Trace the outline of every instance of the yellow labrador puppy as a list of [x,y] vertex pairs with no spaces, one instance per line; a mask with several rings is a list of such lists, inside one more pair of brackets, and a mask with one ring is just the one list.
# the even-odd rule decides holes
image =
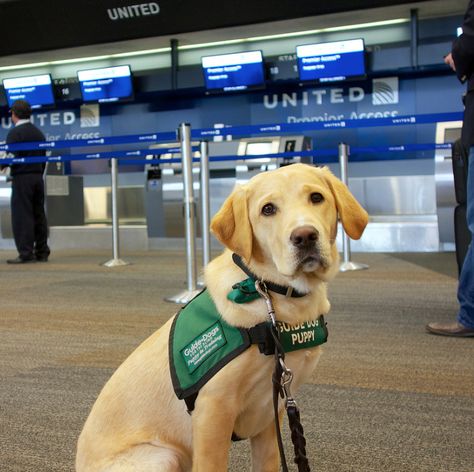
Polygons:
[[[253,472],[278,472],[279,461],[272,407],[272,386],[273,356],[261,354],[257,344],[246,348],[202,384],[190,415],[184,401],[177,398],[174,388],[176,374],[170,374],[170,334],[175,321],[174,317],[140,345],[118,369],[104,387],[92,409],[78,441],[76,472],[222,472],[228,469],[228,454],[232,434],[251,440]],[[285,288],[282,293],[270,291],[277,320],[291,326],[315,323],[320,314],[326,314],[330,307],[327,297],[326,283],[338,272],[339,258],[335,243],[338,217],[349,237],[359,239],[368,221],[368,216],[343,183],[333,176],[327,168],[318,168],[302,164],[295,164],[257,175],[246,184],[236,188],[213,219],[211,230],[227,250],[209,264],[205,271],[207,291],[219,314],[221,323],[244,331],[269,320],[266,305],[262,297],[238,302],[228,294],[249,276],[243,270],[272,285]],[[292,393],[311,376],[320,354],[320,346],[299,349],[286,354],[285,361],[294,374]],[[181,352],[193,355],[207,336],[214,335],[215,328],[196,339]],[[211,357],[221,349],[217,337],[208,348]],[[198,355],[186,358],[191,370],[199,367]],[[239,255],[240,267],[233,260],[233,253]]]

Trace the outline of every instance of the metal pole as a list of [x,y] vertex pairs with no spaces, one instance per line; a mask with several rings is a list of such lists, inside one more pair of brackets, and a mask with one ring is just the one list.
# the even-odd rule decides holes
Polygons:
[[[202,262],[203,268],[209,263],[210,259],[210,231],[209,233],[210,223],[209,182],[209,171],[208,148],[208,142],[203,140],[200,144],[200,197],[201,219],[202,251]],[[198,279],[197,283],[198,287],[202,288],[205,287],[204,273],[202,273]]]
[[177,303],[187,303],[192,299],[201,291],[197,289],[196,255],[195,244],[196,235],[195,224],[195,208],[193,184],[192,169],[191,133],[190,124],[182,123],[178,131],[179,138],[181,146],[183,185],[184,218],[185,228],[186,258],[187,285],[187,289],[172,297],[166,298],[166,301]]
[[410,35],[410,41],[411,63],[411,67],[418,68],[418,9],[410,9],[410,24],[411,28]]
[[[344,231],[342,239],[343,257],[343,262],[340,266],[340,270],[341,272],[365,269],[367,269],[368,265],[359,263],[355,263],[350,261],[351,256],[350,239],[348,235]],[[340,143],[338,147],[341,181],[348,187],[348,166],[349,146],[344,143]]]
[[179,68],[178,61],[179,57],[178,56],[178,39],[170,39],[171,55],[171,86],[172,90],[176,90],[178,81],[178,66]]
[[202,141],[200,144],[200,153],[201,157],[200,162],[200,180],[201,202],[201,229],[202,235],[203,257],[203,266],[206,266],[210,261],[210,206],[209,183],[209,165],[208,150],[209,146],[207,141]]
[[113,267],[127,265],[129,264],[121,259],[120,260],[119,247],[119,232],[118,209],[117,203],[118,175],[118,163],[117,158],[111,158],[111,183],[112,215],[112,236],[113,258],[102,265],[108,267]]

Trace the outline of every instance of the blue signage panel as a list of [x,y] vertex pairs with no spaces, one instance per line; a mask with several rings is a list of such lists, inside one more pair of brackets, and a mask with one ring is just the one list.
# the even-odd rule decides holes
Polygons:
[[249,51],[240,53],[211,56],[202,57],[202,64],[204,75],[206,88],[210,91],[224,91],[222,92],[245,90],[251,88],[264,87],[265,81],[262,51]]
[[350,40],[316,44],[301,45],[296,48],[299,75],[300,80],[305,81],[315,81],[317,80],[321,82],[330,81],[344,80],[350,77],[364,76],[365,72],[364,43],[362,39]]
[[12,106],[13,102],[20,99],[28,101],[32,108],[40,108],[47,105],[53,105],[55,101],[53,92],[51,76],[47,74],[33,76],[3,79],[3,84],[6,94],[8,105]]
[[133,90],[131,72],[130,67],[126,65],[124,66],[119,66],[97,69],[78,71],[78,76],[83,100],[87,102],[112,102],[133,97]]

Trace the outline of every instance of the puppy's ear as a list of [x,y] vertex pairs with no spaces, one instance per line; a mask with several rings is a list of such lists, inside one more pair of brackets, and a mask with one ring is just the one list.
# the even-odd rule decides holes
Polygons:
[[215,215],[211,223],[211,230],[219,241],[229,249],[242,257],[248,262],[252,253],[252,230],[248,214],[247,195],[244,187],[237,187],[225,201],[221,208]]
[[347,186],[335,176],[327,169],[325,176],[327,182],[332,192],[336,202],[336,206],[344,229],[350,238],[359,240],[368,222],[368,214],[365,209],[361,206],[351,193]]

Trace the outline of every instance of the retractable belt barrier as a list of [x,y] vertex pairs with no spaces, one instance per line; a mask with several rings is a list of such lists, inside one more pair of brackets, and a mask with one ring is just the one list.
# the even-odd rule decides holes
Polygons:
[[[195,217],[192,189],[192,172],[184,172],[194,162],[201,162],[201,196],[202,212],[206,227],[203,226],[203,264],[209,262],[209,177],[208,162],[261,159],[262,155],[227,155],[207,157],[207,145],[203,146],[203,141],[210,138],[229,136],[235,137],[264,134],[287,133],[297,133],[319,130],[335,130],[374,127],[418,125],[448,121],[458,121],[462,119],[462,112],[410,115],[386,118],[341,120],[337,121],[238,126],[192,130],[189,124],[182,124],[176,132],[163,132],[88,139],[6,144],[0,144],[0,151],[10,152],[36,150],[55,151],[63,149],[111,146],[126,144],[147,144],[159,142],[175,142],[178,134],[181,141],[179,146],[153,149],[125,150],[70,154],[63,154],[52,156],[31,156],[0,159],[1,165],[49,162],[62,162],[111,159],[113,246],[113,259],[104,265],[110,267],[127,264],[119,259],[117,199],[117,174],[119,165],[152,165],[181,163],[183,170],[185,196],[184,203],[186,219],[191,220]],[[344,143],[337,149],[323,149],[265,154],[265,158],[290,159],[294,157],[330,157],[338,156],[341,169],[341,177],[347,185],[347,161],[349,154],[349,147]],[[451,148],[451,144],[423,143],[368,147],[351,147],[351,154],[399,154]],[[195,293],[195,276],[190,276],[189,271],[195,272],[195,262],[190,261],[190,257],[195,258],[194,241],[196,236],[194,224],[188,221],[186,233],[187,244],[188,292]],[[349,264],[350,250],[349,243],[345,237],[343,241],[344,262],[340,270],[356,270],[350,268],[342,269]],[[143,158],[143,156],[181,153],[181,158]],[[204,159],[192,157],[192,153],[199,150]],[[191,140],[201,141],[200,147],[191,147]]]
[[374,127],[415,125],[451,121],[457,121],[462,120],[463,114],[460,112],[452,112],[450,113],[424,114],[416,115],[408,115],[386,118],[354,119],[320,122],[289,123],[262,125],[240,126],[234,126],[221,128],[201,129],[197,129],[191,132],[191,138],[199,139],[217,136],[224,136],[228,135],[237,136],[243,136],[252,134],[273,133],[291,133],[321,130]]
[[[176,154],[181,153],[181,148],[165,148],[155,152],[149,149],[130,151],[110,151],[99,153],[71,154],[54,156],[27,156],[19,158],[8,158],[0,159],[0,164],[5,165],[31,163],[54,162],[87,161],[91,161],[101,159],[106,159],[117,158],[120,165],[165,164],[182,163],[181,158],[163,158],[141,159],[139,157],[156,154]],[[364,153],[391,153],[398,154],[442,149],[451,150],[451,143],[438,144],[436,143],[426,143],[422,144],[410,144],[389,146],[369,147],[351,147],[351,154]],[[335,147],[334,149],[322,149],[302,151],[271,153],[265,154],[265,157],[275,158],[312,157],[319,157],[338,156],[338,151]],[[263,155],[249,155],[222,155],[209,157],[209,162],[261,159]],[[200,158],[193,158],[194,163],[200,162]],[[193,147],[192,152],[198,151],[200,147]]]
[[[240,136],[256,134],[293,133],[320,130],[342,129],[347,128],[352,129],[356,128],[417,125],[449,121],[461,121],[464,115],[460,112],[410,115],[386,118],[362,119],[352,119],[336,121],[300,123],[288,123],[242,126],[232,126],[221,128],[195,129],[191,131],[191,139],[207,139],[218,136]],[[139,143],[143,144],[161,141],[166,142],[176,142],[176,132],[161,132],[136,135],[127,135],[112,137],[104,137],[92,139],[66,140],[61,140],[45,142],[18,143],[10,144],[0,144],[0,151],[50,150],[64,149],[69,148],[97,146],[104,146]]]
[[152,143],[159,141],[168,142],[172,142],[176,141],[176,132],[162,132],[158,133],[152,133],[136,135],[127,135],[112,137],[105,137],[90,139],[66,140],[59,140],[55,141],[22,143],[0,144],[0,151],[13,151],[36,150],[50,150],[70,148],[81,147],[127,144],[144,143]]

